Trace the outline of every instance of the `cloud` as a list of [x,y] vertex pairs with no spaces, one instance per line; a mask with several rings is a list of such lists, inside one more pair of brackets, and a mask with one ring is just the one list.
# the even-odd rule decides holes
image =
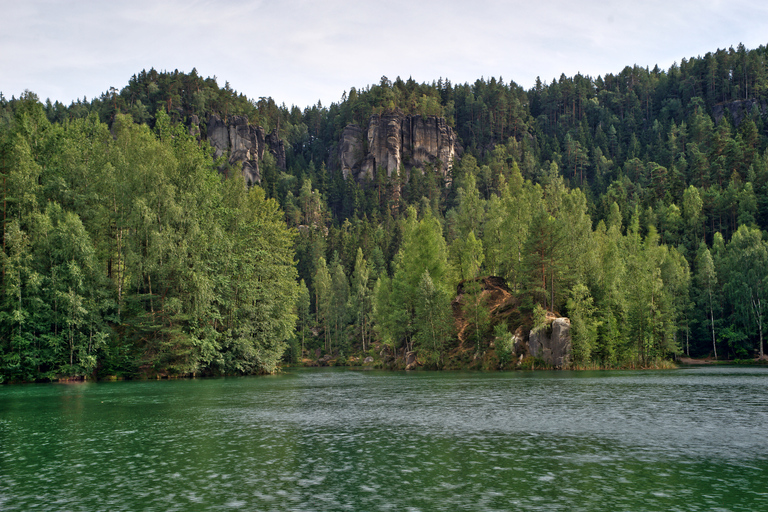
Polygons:
[[195,67],[202,76],[216,76],[250,97],[271,96],[277,101],[301,106],[338,101],[343,91],[376,83],[382,75],[428,81],[449,77],[454,83],[498,75],[529,88],[539,75],[544,81],[579,72],[593,76],[619,72],[626,64],[667,68],[672,62],[743,42],[749,49],[762,43],[768,18],[768,5],[744,0],[728,2],[632,2],[621,0],[576,2],[561,0],[543,0],[536,2],[481,0],[474,2],[393,0],[389,2],[274,0],[68,1],[29,0],[8,6],[6,26],[0,40],[0,88],[7,97],[27,89],[66,103],[84,95],[94,97],[112,86],[123,87],[131,75],[147,68],[188,71]]

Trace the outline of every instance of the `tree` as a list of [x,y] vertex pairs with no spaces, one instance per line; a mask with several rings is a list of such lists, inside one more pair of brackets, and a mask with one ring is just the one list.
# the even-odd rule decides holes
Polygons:
[[726,256],[730,270],[728,282],[724,285],[730,299],[734,306],[737,318],[747,332],[757,330],[758,338],[758,350],[760,358],[764,358],[763,337],[766,304],[768,300],[768,244],[763,239],[759,229],[744,226],[740,226],[729,243],[726,250]]
[[449,298],[444,292],[435,286],[426,268],[419,283],[418,300],[416,308],[415,337],[415,346],[423,357],[437,368],[441,368],[444,364],[445,348],[451,331],[452,319],[450,315]]
[[305,343],[305,339],[311,324],[311,318],[310,309],[311,305],[310,292],[302,278],[299,285],[296,307],[297,313],[297,329],[299,333],[301,341],[301,357],[304,357]]
[[490,326],[490,313],[484,292],[484,287],[482,279],[472,279],[474,280],[464,281],[460,287],[462,291],[461,298],[462,315],[467,325],[466,331],[469,331],[469,336],[465,336],[465,339],[472,339],[475,346],[475,356],[480,357],[482,348],[482,342],[485,337]]
[[356,324],[359,331],[362,349],[364,353],[366,350],[366,343],[369,337],[369,324],[371,309],[371,291],[369,287],[370,265],[364,257],[362,249],[358,247],[355,262],[354,271],[352,277],[352,284],[350,296],[350,310],[354,312]]
[[323,325],[325,344],[325,352],[330,353],[332,348],[331,343],[332,307],[333,294],[332,293],[332,278],[327,266],[325,258],[319,257],[317,265],[317,269],[313,280],[315,292],[315,306],[317,318],[317,323]]
[[414,337],[420,326],[416,325],[416,310],[419,299],[419,285],[424,272],[427,271],[435,287],[445,294],[449,294],[453,283],[447,259],[447,250],[439,221],[433,217],[430,210],[426,211],[422,219],[418,220],[415,208],[408,209],[403,236],[403,240],[395,261],[395,271],[392,280],[392,287],[389,306],[379,303],[378,311],[388,311],[388,318],[379,318],[387,336],[398,346],[402,342],[408,350],[413,350]]
[[461,237],[454,240],[450,247],[450,261],[456,276],[462,281],[477,278],[484,259],[483,246],[482,241],[476,238],[474,231],[470,231],[466,237]]
[[572,336],[573,356],[575,364],[589,364],[592,360],[593,351],[597,348],[597,341],[598,329],[601,323],[595,316],[594,302],[587,287],[579,282],[572,290],[572,295],[567,304],[573,332]]
[[347,324],[348,312],[349,290],[349,285],[344,268],[340,261],[335,257],[331,265],[331,300],[330,307],[333,331],[335,335],[336,345],[339,350],[346,350],[348,344],[345,335],[345,329]]
[[717,358],[717,350],[715,328],[715,314],[717,277],[713,260],[711,254],[703,240],[700,245],[696,258],[696,280],[700,290],[702,291],[704,302],[709,312],[709,317],[711,329],[713,353],[716,360]]

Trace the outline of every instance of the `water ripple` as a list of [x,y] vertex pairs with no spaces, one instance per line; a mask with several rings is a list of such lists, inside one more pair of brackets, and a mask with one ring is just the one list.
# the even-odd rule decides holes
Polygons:
[[580,511],[615,510],[768,510],[768,444],[763,441],[768,409],[763,397],[768,375],[764,369],[708,368],[662,372],[404,373],[302,370],[275,377],[186,381],[88,384],[80,386],[39,385],[0,387],[0,510],[424,510],[557,510]]

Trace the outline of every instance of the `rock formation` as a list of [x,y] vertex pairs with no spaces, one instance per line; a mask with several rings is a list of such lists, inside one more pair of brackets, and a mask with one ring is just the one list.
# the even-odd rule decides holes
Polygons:
[[192,115],[189,120],[189,132],[191,136],[199,140],[201,136],[199,124],[199,119],[197,115]]
[[519,310],[520,302],[508,287],[504,278],[496,276],[486,276],[459,283],[457,287],[457,294],[451,305],[456,324],[457,334],[460,343],[475,343],[470,340],[467,329],[471,327],[473,320],[465,316],[466,301],[467,297],[465,293],[467,285],[471,283],[477,284],[483,302],[488,311],[489,316],[488,320],[490,325],[505,324],[509,326],[519,325],[522,320],[522,316]]
[[266,136],[263,127],[249,125],[247,116],[233,116],[225,123],[218,115],[212,114],[208,120],[207,129],[208,140],[214,151],[214,159],[229,154],[228,161],[231,166],[241,162],[243,175],[246,181],[250,183],[258,183],[262,180],[259,165],[263,160],[265,151],[269,150],[273,155],[279,168],[285,170],[285,149],[275,130]]
[[528,346],[532,356],[543,360],[548,364],[558,368],[565,368],[569,366],[571,362],[571,354],[572,350],[570,328],[570,319],[563,317],[551,319],[551,323],[544,327],[532,330],[529,335]]
[[412,370],[416,368],[419,364],[417,360],[417,355],[415,351],[410,351],[406,353],[405,362],[406,365],[405,370]]
[[406,115],[397,112],[371,116],[366,130],[351,124],[343,130],[339,146],[339,166],[345,178],[351,174],[360,182],[366,177],[372,179],[380,166],[390,176],[402,166],[408,171],[415,168],[422,168],[428,164],[438,167],[445,176],[451,168],[455,155],[461,152],[456,136],[444,118],[434,116]]
[[725,110],[729,111],[734,123],[734,127],[738,127],[744,119],[750,115],[755,108],[761,114],[765,112],[767,106],[765,100],[750,99],[745,100],[738,100],[721,103],[713,106],[712,113],[715,122],[719,123],[721,118],[725,115]]

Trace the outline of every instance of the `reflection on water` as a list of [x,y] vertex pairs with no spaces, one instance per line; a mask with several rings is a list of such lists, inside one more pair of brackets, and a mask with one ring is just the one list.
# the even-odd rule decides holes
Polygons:
[[759,368],[703,368],[658,372],[403,373],[337,370],[290,370],[276,377],[0,387],[0,510],[425,510],[614,510],[745,511],[768,510],[768,445],[766,441],[768,370]]

